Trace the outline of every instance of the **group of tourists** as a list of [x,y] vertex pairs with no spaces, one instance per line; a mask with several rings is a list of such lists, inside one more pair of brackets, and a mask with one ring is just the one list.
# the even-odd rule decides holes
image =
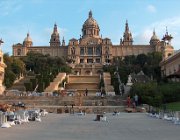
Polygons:
[[138,106],[139,104],[139,97],[136,93],[132,99],[129,95],[127,98],[127,107],[131,107],[132,106],[134,108]]

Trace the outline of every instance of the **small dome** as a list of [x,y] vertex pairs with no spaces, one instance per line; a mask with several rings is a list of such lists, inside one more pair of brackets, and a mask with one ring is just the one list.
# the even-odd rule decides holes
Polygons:
[[159,39],[156,34],[154,30],[153,32],[153,36],[152,34],[151,40],[159,40]]
[[24,40],[24,42],[32,42],[32,40],[28,32],[27,35],[27,36]]

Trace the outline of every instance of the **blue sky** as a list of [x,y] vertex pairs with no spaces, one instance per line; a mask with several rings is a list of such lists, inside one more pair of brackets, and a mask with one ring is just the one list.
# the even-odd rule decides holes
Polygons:
[[28,31],[30,32],[30,35],[33,40],[34,46],[48,46],[50,38],[53,28],[55,22],[57,23],[60,34],[61,40],[64,35],[64,37],[67,45],[69,39],[74,38],[78,39],[81,33],[82,26],[85,20],[87,19],[89,10],[92,10],[93,16],[97,21],[100,27],[100,34],[102,34],[102,37],[108,37],[112,40],[113,44],[119,44],[119,40],[123,35],[126,19],[128,20],[130,29],[132,33],[134,40],[134,44],[148,44],[152,34],[154,27],[160,40],[165,33],[166,25],[168,28],[168,32],[175,38],[172,40],[172,44],[176,50],[180,48],[180,4],[180,0],[0,0],[0,38],[2,38],[4,42],[2,46],[3,51],[12,54],[12,45],[18,43],[22,43]]

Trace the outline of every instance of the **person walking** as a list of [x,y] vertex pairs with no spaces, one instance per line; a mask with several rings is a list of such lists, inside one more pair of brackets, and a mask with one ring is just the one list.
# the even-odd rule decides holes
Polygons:
[[135,105],[138,106],[138,95],[136,93],[134,97]]
[[131,101],[131,99],[129,95],[127,98],[127,106],[130,107]]

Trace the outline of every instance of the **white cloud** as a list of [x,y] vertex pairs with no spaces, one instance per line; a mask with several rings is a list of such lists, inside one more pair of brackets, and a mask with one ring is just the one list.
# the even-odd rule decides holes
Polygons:
[[155,28],[156,34],[159,38],[159,39],[163,39],[162,38],[166,31],[166,26],[168,29],[169,34],[170,34],[174,37],[172,41],[172,45],[173,45],[175,49],[180,49],[180,40],[179,42],[180,38],[180,17],[171,17],[173,18],[164,19],[164,20],[153,23],[146,27],[141,31],[139,33],[135,33],[134,40],[135,40],[135,44],[142,44],[146,43],[145,44],[149,43],[151,37],[153,32],[154,27]]
[[156,10],[155,6],[151,5],[148,5],[147,8],[148,12],[153,13],[157,12],[156,11]]

